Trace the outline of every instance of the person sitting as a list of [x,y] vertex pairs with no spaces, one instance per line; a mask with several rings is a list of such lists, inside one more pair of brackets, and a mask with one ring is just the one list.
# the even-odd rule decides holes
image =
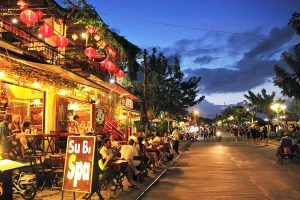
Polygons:
[[25,154],[30,154],[32,152],[28,147],[27,140],[23,131],[22,133],[21,124],[20,126],[21,116],[19,114],[15,114],[17,115],[14,115],[13,119],[10,125],[11,129],[11,134],[16,136],[15,137],[15,138],[21,145],[20,149],[21,151],[22,158],[25,159]]
[[135,174],[136,175],[140,173],[136,168],[136,167],[141,163],[136,161],[138,160],[134,160],[134,156],[138,156],[138,154],[137,150],[134,146],[135,142],[131,139],[130,138],[128,145],[122,145],[120,153],[121,153],[121,159],[124,159],[127,163],[128,161],[128,165]]
[[113,158],[109,156],[104,159],[103,158],[100,152],[99,151],[98,163],[100,174],[100,188],[104,182],[107,184],[108,192],[108,199],[114,199],[119,197],[119,196],[111,194],[111,189],[113,184],[113,180],[117,175],[118,174],[117,170],[116,170],[112,168],[108,167],[108,164],[111,160]]
[[11,159],[15,159],[17,157],[18,153],[16,149],[17,145],[17,140],[15,139],[16,133],[12,134],[10,134],[9,124],[11,121],[11,115],[5,114],[4,117],[3,121],[0,124],[0,140],[2,147],[2,149],[7,151],[9,156]]
[[292,138],[289,137],[288,131],[285,131],[284,134],[285,135],[281,138],[280,145],[278,149],[278,151],[280,154],[285,153],[284,150],[286,147],[289,147],[292,154],[294,151],[294,146]]

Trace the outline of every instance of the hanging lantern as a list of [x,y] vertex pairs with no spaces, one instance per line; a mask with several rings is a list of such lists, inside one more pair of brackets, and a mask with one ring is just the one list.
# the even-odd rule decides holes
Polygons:
[[55,40],[55,44],[56,44],[58,48],[65,48],[68,44],[68,39],[66,37],[62,36],[57,36]]
[[27,9],[27,10],[22,11],[20,15],[20,20],[28,26],[34,25],[38,20],[38,18],[35,12],[31,10]]
[[106,67],[107,70],[112,73],[116,73],[116,72],[118,69],[119,68],[115,66],[113,62],[109,61],[108,60]]
[[91,27],[87,29],[90,34],[94,33],[96,29],[95,27]]
[[125,73],[123,70],[119,69],[119,70],[116,74],[117,77],[120,78],[124,77]]
[[98,41],[99,41],[101,37],[97,34],[95,34],[94,37],[95,40]]
[[39,11],[36,11],[36,14],[39,20],[43,18],[44,14],[41,10],[37,10]]
[[105,48],[105,49],[107,52],[109,56],[110,57],[115,60],[116,60],[116,55],[117,55],[114,49],[111,47],[107,45]]
[[78,38],[78,35],[75,33],[72,34],[72,38],[75,42]]
[[105,70],[107,69],[107,65],[109,61],[107,58],[102,61],[100,63],[102,69]]
[[39,32],[44,38],[48,38],[52,37],[54,33],[54,29],[49,25],[46,23],[39,28]]
[[91,58],[95,57],[96,53],[96,50],[94,48],[90,47],[86,48],[84,51],[84,55],[90,58]]
[[22,9],[26,7],[26,2],[23,0],[19,0],[18,2],[17,0],[17,5],[18,5],[20,9]]

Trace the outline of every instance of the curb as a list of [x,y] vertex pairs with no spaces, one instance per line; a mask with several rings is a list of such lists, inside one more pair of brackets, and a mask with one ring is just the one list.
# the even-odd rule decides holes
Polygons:
[[140,200],[149,190],[150,192],[150,190],[159,180],[166,172],[181,156],[189,147],[193,142],[193,140],[190,141],[192,142],[187,143],[184,148],[182,153],[181,153],[168,165],[166,169],[164,169],[158,177],[143,191],[135,200]]

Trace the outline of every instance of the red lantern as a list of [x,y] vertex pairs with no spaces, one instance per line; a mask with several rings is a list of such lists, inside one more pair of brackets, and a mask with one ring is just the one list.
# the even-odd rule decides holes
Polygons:
[[124,77],[125,73],[123,70],[119,69],[119,70],[116,74],[116,76],[120,78]]
[[90,58],[94,58],[96,54],[97,53],[95,49],[91,47],[89,47],[84,50],[84,55]]
[[87,29],[90,34],[94,33],[96,29],[97,28],[91,27]]
[[27,9],[27,10],[22,11],[20,15],[20,19],[21,21],[29,26],[33,25],[38,21],[38,17],[34,11],[30,10]]
[[103,70],[107,69],[107,65],[109,61],[108,59],[104,59],[104,60],[100,62],[101,66],[101,67]]
[[68,39],[66,37],[62,36],[57,36],[55,40],[55,44],[56,44],[58,48],[65,48],[68,44]]
[[22,9],[26,6],[26,2],[23,0],[19,0],[18,2],[17,0],[17,5],[18,5],[20,9]]
[[107,52],[109,56],[110,57],[114,59],[115,61],[116,59],[116,55],[117,55],[115,50],[111,47],[107,45],[105,48],[105,49]]
[[118,67],[114,65],[114,63],[110,61],[109,60],[106,66],[106,68],[109,72],[113,73],[117,73],[116,72],[118,69]]
[[44,13],[40,10],[39,9],[36,13],[37,16],[39,20],[43,18],[42,17],[44,16]]
[[42,36],[45,38],[49,38],[52,37],[54,33],[54,29],[49,25],[46,23],[39,28],[39,33],[43,35]]

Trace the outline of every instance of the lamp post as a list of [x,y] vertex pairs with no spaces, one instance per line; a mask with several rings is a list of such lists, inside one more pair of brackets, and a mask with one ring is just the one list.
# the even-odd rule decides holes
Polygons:
[[273,104],[271,105],[271,109],[276,113],[276,121],[279,128],[279,118],[280,120],[279,116],[279,113],[284,112],[286,108],[286,105],[284,104],[278,103]]
[[193,111],[194,119],[195,126],[197,126],[197,118],[199,114],[199,111],[197,110],[195,110]]

